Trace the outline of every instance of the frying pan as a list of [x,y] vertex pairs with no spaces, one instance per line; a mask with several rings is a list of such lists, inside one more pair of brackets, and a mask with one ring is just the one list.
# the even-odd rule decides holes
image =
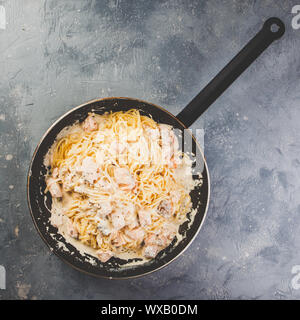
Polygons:
[[[157,270],[168,264],[186,250],[198,233],[204,221],[208,207],[210,187],[208,168],[203,154],[194,137],[191,136],[193,152],[197,154],[202,170],[203,184],[191,192],[192,205],[198,210],[193,220],[188,214],[188,221],[181,225],[179,231],[183,236],[181,241],[174,246],[174,241],[165,249],[158,254],[156,258],[146,263],[138,265],[126,266],[127,261],[117,258],[112,258],[104,264],[99,261],[89,262],[88,256],[83,256],[57,232],[57,229],[50,224],[49,219],[51,214],[47,208],[51,208],[51,197],[50,193],[44,194],[45,186],[45,176],[47,169],[43,163],[44,157],[51,146],[54,142],[57,135],[62,129],[73,124],[77,121],[83,121],[89,112],[101,114],[108,111],[124,111],[134,108],[139,109],[142,114],[150,116],[159,123],[165,123],[181,130],[187,129],[242,73],[271,43],[282,36],[285,31],[284,23],[279,19],[274,17],[267,20],[261,29],[254,37],[182,111],[176,117],[160,106],[139,99],[118,97],[100,99],[87,102],[69,111],[56,121],[43,136],[33,155],[28,174],[27,193],[28,204],[33,221],[37,230],[42,238],[53,252],[64,261],[73,267],[81,271],[95,276],[113,279],[131,278],[141,276]],[[194,179],[199,178],[195,174]]]

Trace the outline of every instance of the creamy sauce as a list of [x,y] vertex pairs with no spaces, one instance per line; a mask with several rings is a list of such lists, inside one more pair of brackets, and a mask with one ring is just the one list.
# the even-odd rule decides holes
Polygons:
[[[66,191],[62,190],[63,194],[62,200],[53,199],[52,203],[50,223],[58,228],[58,233],[62,235],[66,241],[77,249],[80,254],[84,257],[86,261],[90,262],[91,264],[95,264],[98,259],[97,250],[70,236],[67,231],[67,218],[64,214],[64,208],[68,207],[71,198]],[[194,186],[201,185],[202,178],[200,174],[198,180],[193,180],[192,171],[192,160],[184,156],[182,165],[175,169],[176,180],[184,186],[186,192],[188,193],[196,187]],[[149,262],[149,259],[145,258],[141,253],[119,250],[117,257],[129,262],[119,267],[125,268],[132,267]],[[57,135],[56,141],[70,134],[78,131],[79,123],[73,125],[65,128]],[[49,150],[44,159],[44,165],[48,167],[50,166],[55,142]],[[175,246],[182,240],[184,235],[179,234],[178,230],[179,225],[188,220],[187,219],[180,221],[177,225],[176,241]],[[189,223],[189,228],[192,224],[198,208],[194,208],[189,214]],[[69,250],[64,243],[59,241],[57,247],[65,251],[69,251]],[[94,259],[86,255],[94,257]]]

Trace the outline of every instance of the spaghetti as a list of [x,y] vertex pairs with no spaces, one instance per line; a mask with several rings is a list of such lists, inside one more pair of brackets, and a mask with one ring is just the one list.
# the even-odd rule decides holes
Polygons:
[[[114,256],[121,257],[125,252],[134,258],[152,259],[163,249],[171,243],[191,208],[190,191],[195,187],[191,174],[191,161],[187,155],[179,150],[178,140],[171,126],[157,123],[149,117],[141,115],[138,110],[134,109],[125,112],[113,112],[100,115],[92,113],[81,123],[76,123],[62,131],[47,154],[46,161],[50,168],[49,173],[46,177],[47,190],[52,194],[51,222],[64,235],[74,239],[93,251],[100,261],[105,262]],[[186,173],[181,177],[180,172]]]

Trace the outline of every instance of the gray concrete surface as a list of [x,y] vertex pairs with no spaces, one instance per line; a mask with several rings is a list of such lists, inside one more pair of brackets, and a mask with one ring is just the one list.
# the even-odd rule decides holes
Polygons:
[[[0,4],[6,11],[6,29],[0,29],[0,263],[6,270],[6,290],[0,289],[0,299],[269,299],[300,299],[296,274],[292,274],[300,263],[300,73],[300,30],[293,30],[291,8],[300,1],[251,0],[235,1],[168,0],[164,1],[86,0],[42,0],[0,0]],[[112,281],[96,279],[78,272],[63,263],[47,249],[34,227],[26,204],[26,178],[29,162],[36,145],[46,129],[61,115],[72,107],[97,97],[118,96],[136,97],[161,105],[176,114],[239,50],[260,28],[264,20],[271,16],[279,16],[285,21],[287,30],[284,38],[270,47],[255,63],[192,127],[205,129],[205,151],[211,176],[211,200],[206,221],[199,235],[189,249],[179,258],[164,269],[143,278],[125,281]]]

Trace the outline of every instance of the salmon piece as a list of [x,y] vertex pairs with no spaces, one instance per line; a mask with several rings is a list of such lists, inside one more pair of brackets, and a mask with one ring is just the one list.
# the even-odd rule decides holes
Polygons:
[[90,132],[95,131],[98,129],[98,125],[93,116],[88,116],[83,122],[82,126],[84,131],[86,132]]
[[144,256],[147,258],[154,258],[157,254],[159,251],[159,247],[155,245],[148,245],[144,247],[143,252]]
[[63,219],[61,214],[52,214],[50,220],[51,220],[51,224],[55,227],[57,228],[61,225],[63,224]]
[[140,228],[137,228],[130,230],[129,229],[125,230],[125,234],[130,238],[133,240],[138,241],[140,244],[144,239],[145,233],[143,229],[139,227]]
[[97,215],[98,215],[103,218],[104,217],[105,217],[111,213],[113,209],[111,203],[108,201],[104,202],[98,203],[97,202],[96,207],[100,209],[97,210]]
[[132,203],[128,203],[122,210],[124,217],[126,225],[127,226],[131,229],[132,229],[139,226],[139,224],[135,210],[135,205]]
[[144,240],[146,245],[152,245],[156,244],[156,234],[152,233],[150,234],[148,234],[145,238]]
[[95,160],[91,157],[87,157],[83,159],[81,167],[77,170],[82,173],[82,175],[83,179],[84,179],[91,184],[93,184],[99,179],[100,175],[98,172],[98,166]]
[[96,251],[96,253],[100,261],[104,263],[108,261],[113,255],[113,253],[109,250],[103,251],[105,250],[100,249]]
[[76,227],[74,225],[70,219],[68,219],[66,226],[66,228],[67,234],[73,238],[77,239],[78,237],[78,231]]
[[116,232],[113,232],[111,236],[111,240],[112,244],[118,247],[119,247],[125,244],[126,242],[122,235],[119,231],[114,231]]
[[97,226],[98,230],[100,230],[101,233],[105,236],[109,235],[111,232],[111,227],[109,221],[105,219],[99,219],[98,222]]
[[114,229],[118,230],[124,227],[126,223],[123,215],[121,211],[119,210],[117,211],[112,213],[111,216],[112,226],[113,224]]
[[162,200],[158,206],[157,208],[157,212],[162,216],[165,218],[169,218],[173,215],[174,211],[174,207],[172,201],[169,199],[165,200]]
[[52,177],[54,178],[58,178],[59,174],[59,171],[57,167],[55,167],[52,172]]
[[175,225],[169,224],[167,224],[162,227],[164,233],[167,237],[167,238],[171,240],[172,239],[174,238],[177,232],[177,227]]
[[177,231],[177,229],[174,225],[168,224],[166,226],[165,224],[162,228],[161,234],[165,236],[167,238],[168,242],[169,245],[173,240],[176,235]]
[[142,227],[147,227],[145,226],[151,225],[152,221],[151,214],[151,210],[146,210],[142,209],[138,211],[138,215],[140,224]]
[[114,171],[114,173],[115,179],[120,188],[121,189],[125,191],[129,191],[133,189],[135,186],[135,180],[132,176],[127,168],[116,167]]
[[93,173],[93,172],[97,171],[98,167],[96,161],[91,157],[85,157],[82,162],[81,168],[80,168],[82,173],[85,174],[89,173]]
[[159,248],[164,248],[168,246],[172,241],[174,238],[176,234],[176,227],[170,224],[166,224],[168,225],[165,225],[155,233],[148,234],[146,238],[144,239],[145,245],[149,245],[151,246],[155,245],[161,247]]
[[163,246],[166,246],[170,244],[173,240],[176,235],[177,231],[177,227],[171,224],[166,224],[164,225],[163,225],[159,232],[159,236],[162,240],[163,241]]
[[52,197],[57,198],[62,197],[62,191],[61,187],[57,181],[53,178],[49,177],[46,182],[47,186],[48,189]]
[[148,245],[154,245],[162,247],[166,247],[168,244],[168,238],[162,234],[149,234],[145,239],[145,244]]

